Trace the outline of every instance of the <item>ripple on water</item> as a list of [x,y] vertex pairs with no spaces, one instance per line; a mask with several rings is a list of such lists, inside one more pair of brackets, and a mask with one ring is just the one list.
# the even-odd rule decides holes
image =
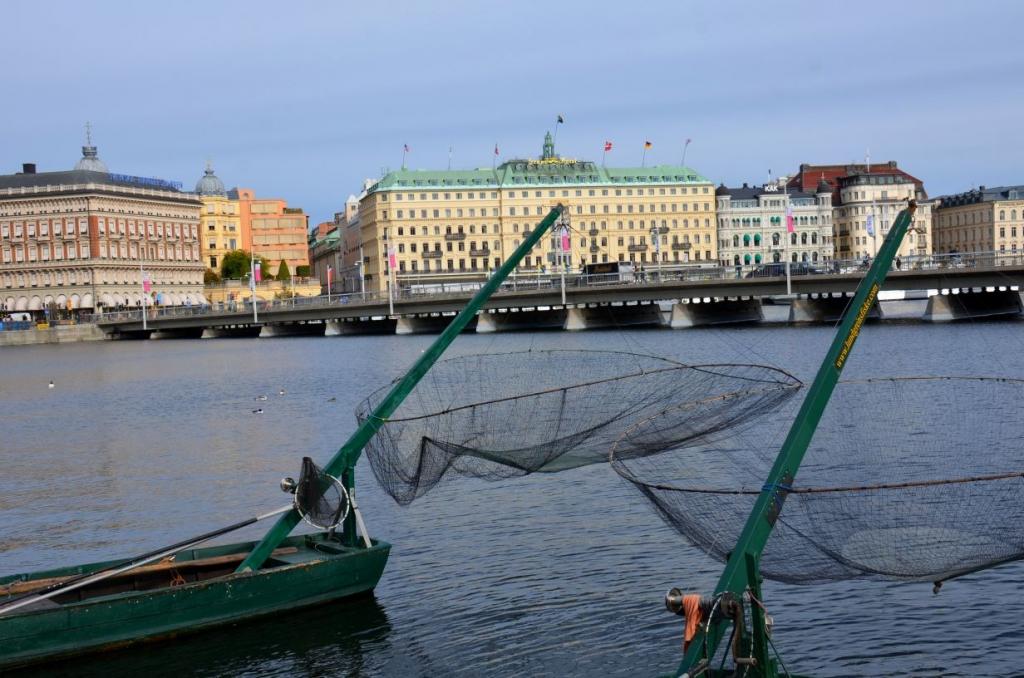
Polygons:
[[[490,484],[472,479],[454,479],[405,509],[380,493],[367,466],[360,466],[360,502],[371,530],[395,544],[390,564],[373,597],[60,667],[65,675],[133,675],[176,672],[208,676],[463,676],[650,675],[673,668],[679,660],[680,623],[664,611],[662,595],[671,586],[710,591],[722,568],[687,546],[662,523],[639,495],[604,466]],[[352,429],[354,406],[363,396],[392,378],[427,346],[431,337],[349,337],[293,340],[111,343],[5,350],[0,400],[5,426],[0,451],[0,574],[135,554],[280,505],[279,477],[297,474],[301,455],[327,459]],[[949,583],[937,597],[928,586],[858,582],[802,587],[767,582],[764,595],[776,622],[775,642],[790,670],[822,676],[908,675],[912,676],[1018,674],[1022,626],[1013,604],[1024,588],[1020,564]],[[540,348],[632,349],[692,362],[769,362],[809,379],[832,333],[826,328],[464,336],[452,350],[463,352]],[[978,371],[977,361],[992,358],[984,372],[1023,375],[1024,351],[1017,350],[1019,325],[989,325],[982,327],[868,326],[847,366],[847,376]],[[269,392],[263,417],[252,416],[253,397]],[[973,345],[974,351],[950,352],[951,345]],[[238,534],[239,540],[261,533],[262,526]]]

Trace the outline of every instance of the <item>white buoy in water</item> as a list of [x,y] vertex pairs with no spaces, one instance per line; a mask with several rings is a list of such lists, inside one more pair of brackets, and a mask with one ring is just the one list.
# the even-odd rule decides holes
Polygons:
[[48,384],[48,388],[51,389],[55,388],[55,385],[53,381],[51,379]]
[[286,394],[285,388],[284,390],[283,388],[279,390],[279,396],[282,396]]
[[262,408],[259,408],[252,411],[253,414],[261,414],[264,412]]
[[265,401],[268,399],[266,395],[260,395],[255,398],[256,401]]

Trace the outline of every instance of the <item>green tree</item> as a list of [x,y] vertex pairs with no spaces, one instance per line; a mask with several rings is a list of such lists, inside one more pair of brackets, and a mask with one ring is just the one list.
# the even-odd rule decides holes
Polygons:
[[296,269],[296,276],[302,278],[308,278],[311,272],[309,265],[299,265]]
[[264,280],[274,280],[275,276],[271,272],[271,263],[263,256],[259,257],[261,272],[261,278]]
[[217,272],[210,268],[207,268],[204,272],[204,285],[209,285],[216,284],[221,282],[221,276]]
[[247,276],[250,270],[250,253],[245,250],[233,250],[223,256],[221,264],[221,277],[224,279],[241,279]]
[[290,280],[291,276],[289,268],[287,263],[285,260],[281,260],[278,270],[277,275],[277,280],[286,281]]

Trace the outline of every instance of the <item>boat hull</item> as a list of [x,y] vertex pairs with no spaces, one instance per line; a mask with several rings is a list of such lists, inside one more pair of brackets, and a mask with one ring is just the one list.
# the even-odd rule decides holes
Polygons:
[[[8,668],[196,632],[209,628],[328,602],[372,591],[382,575],[391,545],[375,541],[372,548],[342,547],[321,534],[293,537],[282,542],[281,548],[259,571],[202,578],[204,574],[194,574],[196,581],[184,580],[176,566],[139,576],[135,585],[153,588],[98,594],[85,592],[83,600],[67,600],[27,607],[24,612],[0,615],[0,668]],[[190,550],[175,557],[175,564],[182,571],[209,561],[228,562],[249,552],[254,542]],[[63,577],[100,570],[111,563],[96,563],[66,569],[0,578],[0,592],[13,585],[23,586],[35,580]],[[152,587],[155,576],[167,579],[162,585]],[[0,596],[0,604],[13,598]]]

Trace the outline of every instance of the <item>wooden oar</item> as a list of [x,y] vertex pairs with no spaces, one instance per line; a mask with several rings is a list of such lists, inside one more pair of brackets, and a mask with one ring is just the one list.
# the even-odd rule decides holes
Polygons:
[[292,510],[294,505],[290,504],[273,511],[255,516],[222,528],[208,532],[163,548],[145,553],[117,564],[106,567],[96,572],[76,576],[53,585],[43,592],[30,594],[0,607],[0,616],[32,604],[70,591],[75,590],[170,556],[196,545],[263,520]]

